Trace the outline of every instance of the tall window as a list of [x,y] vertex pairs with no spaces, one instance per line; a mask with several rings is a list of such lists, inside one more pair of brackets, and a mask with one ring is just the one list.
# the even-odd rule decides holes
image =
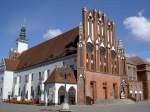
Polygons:
[[31,87],[31,95],[33,99],[34,97],[34,89],[32,85]]
[[91,71],[94,71],[94,57],[95,56],[91,55],[91,63],[90,61],[91,65]]
[[50,70],[48,68],[47,73],[48,78],[50,74]]
[[147,72],[147,80],[149,80],[150,82],[150,72]]
[[41,75],[43,81],[44,79],[44,70],[42,73],[42,77]]
[[107,33],[108,43],[110,39],[109,34],[109,29],[108,28]]
[[33,72],[31,76],[31,81],[33,81],[34,77],[34,76]]
[[110,31],[110,33],[111,45],[113,42],[112,35],[112,31]]
[[1,96],[3,91],[1,87],[1,89],[0,94]]
[[3,77],[1,77],[1,81],[3,82]]
[[19,83],[21,83],[21,75],[19,78]]
[[104,36],[104,30],[102,25],[101,30],[101,35]]
[[130,67],[128,67],[128,79],[131,80],[137,80],[137,73],[136,68]]
[[40,95],[41,95],[41,92],[40,85],[38,85],[38,89],[37,94]]
[[42,74],[43,73],[39,72],[39,80],[42,80]]
[[21,89],[19,88],[18,94],[20,97],[21,91]]
[[25,82],[28,82],[28,75],[25,75]]

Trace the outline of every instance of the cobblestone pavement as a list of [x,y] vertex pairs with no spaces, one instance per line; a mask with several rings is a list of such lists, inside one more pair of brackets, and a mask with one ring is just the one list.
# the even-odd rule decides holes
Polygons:
[[[142,103],[128,104],[106,104],[108,105],[102,104],[96,104],[91,106],[85,105],[78,105],[70,106],[71,110],[74,112],[150,112],[150,102],[140,102]],[[0,104],[0,112],[55,112],[61,108],[61,106],[47,106],[49,107],[43,106],[26,105],[10,104]]]

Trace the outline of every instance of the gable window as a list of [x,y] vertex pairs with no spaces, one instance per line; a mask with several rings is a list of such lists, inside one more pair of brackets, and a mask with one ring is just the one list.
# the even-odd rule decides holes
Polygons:
[[70,68],[73,69],[74,69],[74,65],[70,65]]

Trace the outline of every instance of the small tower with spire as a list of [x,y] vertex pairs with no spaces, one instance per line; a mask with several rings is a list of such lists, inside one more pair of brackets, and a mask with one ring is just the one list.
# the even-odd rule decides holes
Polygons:
[[16,52],[20,54],[24,51],[26,51],[28,48],[28,42],[26,38],[26,27],[24,23],[22,26],[21,24],[21,28],[20,32],[19,37],[16,41]]
[[119,71],[119,75],[124,77],[121,77],[121,79],[126,80],[127,76],[126,78],[126,60],[125,56],[124,47],[122,40],[119,40],[118,43],[117,49],[118,57]]

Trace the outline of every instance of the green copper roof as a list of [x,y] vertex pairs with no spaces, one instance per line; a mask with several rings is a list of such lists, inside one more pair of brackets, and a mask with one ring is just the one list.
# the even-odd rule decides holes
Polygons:
[[26,38],[26,27],[23,25],[20,31],[20,32],[18,40],[21,41],[27,41]]

